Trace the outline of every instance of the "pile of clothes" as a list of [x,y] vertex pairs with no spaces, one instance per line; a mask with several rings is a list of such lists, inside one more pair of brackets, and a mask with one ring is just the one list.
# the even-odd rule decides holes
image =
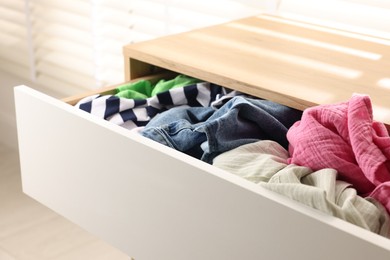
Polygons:
[[371,100],[367,95],[353,95],[350,100],[338,104],[322,105],[309,108],[302,112],[270,101],[257,98],[210,83],[197,80],[182,74],[171,80],[158,82],[154,85],[147,81],[141,81],[118,87],[115,95],[94,95],[80,100],[76,106],[83,110],[131,130],[136,130],[139,134],[244,178],[265,188],[284,195],[306,205],[342,219],[383,236],[389,237],[390,189],[390,138],[386,128],[382,123],[373,121]]

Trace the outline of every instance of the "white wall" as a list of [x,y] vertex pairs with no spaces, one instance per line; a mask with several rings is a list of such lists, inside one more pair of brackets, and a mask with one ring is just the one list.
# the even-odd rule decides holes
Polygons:
[[341,29],[374,36],[387,39],[390,39],[390,0],[282,0],[281,4],[279,8],[279,13],[286,17],[294,19]]

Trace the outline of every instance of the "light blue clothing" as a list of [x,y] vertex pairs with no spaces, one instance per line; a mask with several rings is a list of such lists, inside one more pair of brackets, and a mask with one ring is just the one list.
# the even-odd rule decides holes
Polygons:
[[287,149],[288,143],[286,138],[287,130],[295,122],[301,118],[301,111],[296,110],[270,101],[250,98],[243,96],[237,96],[211,107],[198,107],[194,108],[182,107],[173,108],[158,115],[149,122],[141,133],[144,136],[200,159],[211,164],[215,156],[244,144],[255,142],[259,140],[273,140],[279,143]]

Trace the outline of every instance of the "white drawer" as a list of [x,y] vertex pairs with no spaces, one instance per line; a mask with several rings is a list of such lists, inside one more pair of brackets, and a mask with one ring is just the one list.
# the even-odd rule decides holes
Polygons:
[[390,240],[271,192],[245,180],[186,155],[86,113],[68,104],[50,97],[24,86],[15,88],[15,94],[23,189],[25,193],[77,224],[120,249],[137,260],[167,259],[171,260],[228,259],[258,260],[287,259],[297,260],[308,259],[376,259],[390,259]]

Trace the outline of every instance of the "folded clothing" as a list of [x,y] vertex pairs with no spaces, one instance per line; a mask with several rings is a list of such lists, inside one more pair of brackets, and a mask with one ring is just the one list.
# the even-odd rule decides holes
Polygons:
[[338,178],[352,184],[360,195],[373,197],[390,211],[390,139],[386,127],[381,123],[373,121],[371,99],[366,95],[354,94],[349,101],[337,104],[316,106],[305,110],[300,121],[296,122],[288,131],[287,136],[290,143],[289,149],[291,156],[289,163],[310,167],[314,170],[325,168],[332,168],[338,171]]
[[389,217],[384,207],[374,199],[360,197],[351,185],[343,181],[336,179],[337,175],[337,171],[329,168],[314,171],[307,167],[288,164],[287,161],[289,156],[288,151],[274,141],[260,141],[253,143],[244,145],[230,151],[221,154],[214,159],[213,165],[234,174],[242,177],[263,187],[288,197],[299,202],[328,214],[342,219],[368,230],[389,238]]
[[288,144],[286,136],[288,128],[295,122],[301,118],[301,111],[296,110],[267,100],[255,99],[242,95],[226,98],[215,102],[209,107],[196,108],[180,107],[173,108],[158,115],[149,122],[141,132],[142,135],[170,147],[178,150],[209,163],[212,163],[213,158],[219,154],[237,147],[241,145],[262,140],[272,140],[276,141],[287,148]]

